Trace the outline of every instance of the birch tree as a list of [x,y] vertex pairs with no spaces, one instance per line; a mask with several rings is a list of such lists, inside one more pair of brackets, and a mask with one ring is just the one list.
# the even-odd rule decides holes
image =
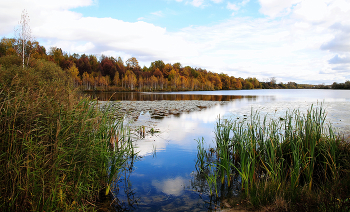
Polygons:
[[15,35],[17,44],[16,45],[16,51],[18,55],[22,58],[22,64],[24,69],[25,61],[25,57],[27,60],[27,66],[33,49],[32,47],[34,42],[34,39],[31,34],[31,30],[29,24],[30,21],[29,16],[26,10],[23,10],[21,15],[21,19],[19,23],[19,25],[15,30]]

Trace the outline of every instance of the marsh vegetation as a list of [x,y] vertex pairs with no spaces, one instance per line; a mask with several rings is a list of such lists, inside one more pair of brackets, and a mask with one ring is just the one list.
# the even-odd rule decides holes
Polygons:
[[210,194],[219,200],[224,200],[235,206],[243,204],[245,208],[300,211],[348,211],[350,207],[349,191],[350,185],[349,167],[350,157],[350,145],[339,136],[335,134],[331,125],[326,123],[326,111],[319,105],[310,107],[304,115],[298,110],[288,111],[285,116],[275,119],[267,119],[267,116],[260,117],[259,112],[252,110],[251,114],[234,120],[222,119],[217,122],[215,131],[216,139],[216,147],[208,150],[204,149],[203,140],[198,140],[198,159],[196,165],[199,175],[206,177]]
[[32,60],[30,66],[23,68],[18,57],[5,56],[0,58],[0,162],[0,211],[74,211],[89,210],[98,204],[99,192],[109,193],[111,183],[118,175],[123,168],[126,161],[134,152],[126,130],[123,126],[121,121],[115,117],[116,109],[113,105],[99,106],[96,101],[78,95],[73,88],[69,75],[54,63],[42,60]]

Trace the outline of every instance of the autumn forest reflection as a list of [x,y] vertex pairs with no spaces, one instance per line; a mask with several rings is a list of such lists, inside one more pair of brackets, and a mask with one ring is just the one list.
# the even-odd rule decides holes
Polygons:
[[253,100],[257,99],[257,96],[227,95],[206,95],[190,94],[162,93],[137,92],[114,92],[116,93],[108,92],[99,92],[95,93],[89,93],[92,99],[97,99],[100,101],[150,101],[169,100],[173,101],[180,100],[192,100],[215,101],[230,101],[238,99],[242,99],[245,98]]

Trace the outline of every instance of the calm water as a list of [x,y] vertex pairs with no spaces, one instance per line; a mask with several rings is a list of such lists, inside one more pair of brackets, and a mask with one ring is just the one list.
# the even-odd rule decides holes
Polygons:
[[[164,100],[202,100],[227,101],[222,105],[218,105],[198,111],[180,114],[179,116],[168,116],[161,119],[152,119],[147,111],[142,112],[136,122],[131,124],[135,128],[139,126],[146,125],[148,129],[153,128],[160,132],[152,135],[148,134],[143,138],[138,137],[135,141],[136,150],[139,154],[139,158],[131,162],[133,167],[121,176],[114,193],[118,197],[119,205],[115,210],[146,211],[201,211],[220,210],[219,203],[209,198],[204,179],[197,178],[195,166],[197,150],[197,139],[204,137],[207,147],[214,146],[214,127],[219,116],[224,118],[233,119],[251,114],[251,110],[259,110],[261,114],[266,114],[273,119],[283,116],[288,109],[299,109],[303,112],[313,104],[323,103],[323,107],[328,111],[327,121],[337,128],[339,132],[347,134],[350,132],[350,118],[348,110],[350,109],[350,91],[338,90],[250,90],[248,91],[221,91],[187,92],[155,93],[130,93],[114,94],[113,100],[131,100],[135,101]],[[101,100],[110,99],[110,94],[102,93],[95,96]],[[233,194],[231,190],[228,195]]]

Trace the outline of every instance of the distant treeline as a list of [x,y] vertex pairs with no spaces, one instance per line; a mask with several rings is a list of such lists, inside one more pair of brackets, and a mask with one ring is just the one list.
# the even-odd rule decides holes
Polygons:
[[[179,63],[170,64],[170,63],[165,64],[162,60],[158,60],[151,63],[150,67],[145,66],[141,68],[135,57],[130,58],[124,62],[121,58],[108,57],[103,55],[99,58],[94,55],[90,55],[68,54],[63,52],[61,48],[51,47],[49,52],[37,42],[27,42],[25,51],[26,65],[30,65],[31,58],[40,59],[54,62],[69,73],[74,80],[75,86],[80,87],[84,90],[89,91],[174,91],[199,90],[230,90],[253,89],[288,89],[311,88],[350,88],[346,86],[341,87],[342,84],[335,84],[338,86],[316,86],[304,84],[298,84],[294,82],[282,83],[277,84],[275,78],[272,77],[268,82],[260,82],[254,77],[249,77],[245,79],[239,77],[229,76],[223,73],[218,74],[201,68],[193,68],[189,66],[183,66]],[[20,42],[13,38],[3,38],[0,43],[0,57],[9,56],[19,56],[18,51]]]

